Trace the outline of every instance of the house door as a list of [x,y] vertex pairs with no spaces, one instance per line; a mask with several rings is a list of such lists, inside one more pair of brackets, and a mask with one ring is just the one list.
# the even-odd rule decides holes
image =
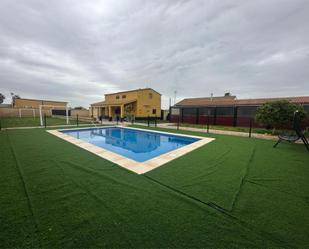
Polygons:
[[114,112],[113,119],[116,120],[118,116],[119,120],[120,119],[121,113],[121,108],[117,106],[118,107],[114,107]]

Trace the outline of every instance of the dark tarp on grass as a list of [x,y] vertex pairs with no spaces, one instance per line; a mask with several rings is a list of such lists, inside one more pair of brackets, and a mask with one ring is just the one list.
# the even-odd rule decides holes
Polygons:
[[239,248],[304,247],[309,244],[306,235],[308,228],[308,180],[308,159],[298,146],[282,146],[282,150],[268,150],[272,143],[265,141],[218,136],[216,141],[145,175],[136,175],[47,133],[42,129],[0,131],[0,247],[50,247],[54,248],[73,247],[141,248],[150,247],[187,247]]

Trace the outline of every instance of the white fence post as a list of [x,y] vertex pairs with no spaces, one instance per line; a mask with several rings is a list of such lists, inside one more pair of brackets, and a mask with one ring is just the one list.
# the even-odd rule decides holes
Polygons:
[[40,125],[43,126],[43,122],[42,111],[42,107],[40,104],[39,108],[40,116]]
[[67,126],[69,124],[69,120],[68,111],[68,106],[66,106],[66,120]]

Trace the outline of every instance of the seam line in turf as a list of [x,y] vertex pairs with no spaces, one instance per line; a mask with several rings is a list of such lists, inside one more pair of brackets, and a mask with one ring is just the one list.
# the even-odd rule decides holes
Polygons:
[[28,191],[24,178],[21,167],[16,155],[15,151],[13,147],[7,131],[6,130],[7,139],[13,156],[15,161],[16,168],[22,184],[27,201],[28,206],[30,213],[33,218],[35,229],[37,233],[38,239],[39,247],[42,248],[40,238],[40,231],[38,227],[38,222],[34,214],[33,207]]
[[232,219],[240,225],[248,229],[256,234],[257,234],[263,238],[267,238],[271,241],[278,243],[282,245],[282,244],[286,246],[293,247],[289,243],[280,239],[274,239],[272,235],[267,232],[261,231],[257,231],[255,227],[251,225],[246,222],[241,220],[229,213],[229,211],[222,207],[212,202],[206,202],[199,199],[186,193],[169,186],[147,175],[141,175],[144,177],[155,183],[181,195],[182,196],[199,203],[203,205],[205,205],[213,209],[214,210],[219,212],[228,217]]

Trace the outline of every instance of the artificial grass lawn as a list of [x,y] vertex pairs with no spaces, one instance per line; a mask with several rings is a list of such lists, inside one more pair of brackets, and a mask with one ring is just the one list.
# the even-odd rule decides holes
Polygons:
[[[40,126],[40,118],[38,117],[35,118],[31,117],[21,117],[23,118],[15,117],[4,117],[6,118],[1,117],[0,120],[2,127],[2,128],[17,127],[31,127]],[[50,117],[46,117],[46,120],[47,126],[60,125],[66,125],[66,119],[64,118]],[[76,125],[76,119],[72,118],[70,120],[70,124],[74,125],[75,123]],[[84,123],[83,121],[79,121],[79,123]]]
[[[259,248],[269,248],[290,247],[305,248],[309,246],[309,182],[309,154],[302,145],[280,144],[276,150],[272,148],[273,142],[268,141],[228,136],[210,135],[217,140],[144,175],[137,175],[49,134],[42,129],[0,131],[0,247],[85,248],[105,247],[109,248],[168,247]],[[192,132],[179,131],[188,134]],[[202,136],[206,134],[193,133]]]

